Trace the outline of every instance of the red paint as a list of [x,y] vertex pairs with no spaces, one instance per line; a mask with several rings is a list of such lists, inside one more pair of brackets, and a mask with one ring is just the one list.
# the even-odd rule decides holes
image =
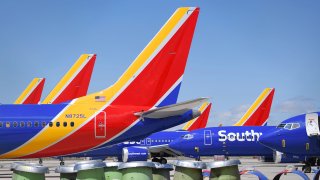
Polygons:
[[212,103],[210,103],[198,118],[187,130],[190,131],[199,129],[204,128],[206,127],[208,120],[211,108]]
[[74,78],[68,85],[61,93],[52,103],[53,104],[57,104],[73,100],[73,99],[88,95],[87,94],[87,92],[90,82],[92,73],[96,58],[96,55],[93,55],[89,61],[83,68]]
[[41,97],[45,82],[45,81],[44,77],[41,82],[38,85],[30,94],[25,100],[25,101],[20,104],[38,104],[40,101]]
[[143,110],[148,110],[168,91],[179,78],[183,75],[196,23],[199,11],[198,8],[180,28],[176,33],[156,56],[119,96],[104,110],[106,113],[106,138],[96,138],[94,132],[94,118],[74,133],[61,141],[37,153],[22,158],[29,158],[55,156],[69,154],[84,151],[97,146],[106,141],[109,140],[129,126],[138,118],[133,113]]
[[260,126],[265,124],[269,116],[272,103],[274,94],[274,88],[267,97],[258,108],[251,116],[243,125],[244,126]]

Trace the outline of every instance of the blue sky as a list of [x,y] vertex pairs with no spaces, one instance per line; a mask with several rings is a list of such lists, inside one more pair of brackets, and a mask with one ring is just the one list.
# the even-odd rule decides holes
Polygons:
[[9,0],[0,2],[0,51],[1,55],[0,66],[0,103],[12,103],[34,77],[43,77],[47,78],[44,95],[48,94],[62,76],[82,53],[97,53],[97,59],[89,91],[94,92],[108,87],[119,77],[177,8],[183,6],[199,6],[201,9],[180,94],[179,101],[187,100],[201,96],[208,96],[212,98],[213,107],[210,119],[210,125],[224,124],[229,125],[238,120],[244,112],[265,87],[276,87],[276,92],[270,118],[271,124],[277,123],[284,119],[301,113],[320,110],[320,85],[319,81],[320,73],[320,1],[287,0],[249,1],[144,1],[69,1],[24,1]]

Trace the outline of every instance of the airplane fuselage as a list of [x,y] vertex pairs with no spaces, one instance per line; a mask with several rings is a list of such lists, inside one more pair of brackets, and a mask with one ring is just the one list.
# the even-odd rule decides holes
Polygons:
[[[0,147],[0,158],[32,158],[54,156],[69,154],[84,151],[102,145],[109,145],[145,136],[157,131],[166,129],[173,126],[192,119],[192,111],[188,111],[182,115],[159,119],[155,119],[141,118],[134,115],[134,112],[138,112],[149,108],[147,107],[119,106],[111,106],[105,109],[108,111],[94,112],[96,109],[87,104],[60,104],[58,105],[0,105]],[[65,112],[64,108],[70,108],[70,106],[78,106],[73,108],[79,110],[72,113],[69,111]]]
[[274,127],[270,126],[247,126],[245,127],[228,126],[224,127],[214,127],[201,129],[194,131],[192,131],[185,135],[170,143],[169,147],[182,153],[186,156],[192,157],[207,156],[219,155],[236,156],[272,156],[273,154],[272,150],[262,145],[258,142],[259,138],[263,136],[268,131]]

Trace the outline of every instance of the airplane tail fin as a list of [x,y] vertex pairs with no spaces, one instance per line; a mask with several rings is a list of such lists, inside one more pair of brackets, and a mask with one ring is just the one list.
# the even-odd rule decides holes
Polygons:
[[31,82],[27,87],[17,99],[14,103],[15,104],[37,104],[41,101],[40,100],[45,82],[45,78],[34,78]]
[[75,63],[63,77],[57,84],[55,87],[49,94],[42,103],[43,104],[58,104],[60,103],[69,101],[79,97],[85,96],[87,93],[96,58],[96,54],[84,54],[79,57],[79,58]]
[[211,108],[212,104],[213,103],[204,102],[206,103],[203,103],[199,109],[199,110],[201,113],[201,115],[199,117],[195,118],[188,122],[186,124],[182,129],[185,130],[190,131],[198,129],[205,128],[207,124]]
[[244,115],[238,122],[233,125],[235,126],[260,126],[264,125],[269,117],[271,107],[275,90],[274,88],[266,88],[260,95],[247,111]]
[[84,101],[88,102],[100,100],[117,105],[154,106],[164,106],[176,103],[180,86],[184,72],[191,44],[198,16],[199,12],[199,8],[191,7],[185,7],[181,8],[178,8],[175,12],[155,36],[137,57],[129,67],[118,80],[109,88],[83,99],[80,103]]

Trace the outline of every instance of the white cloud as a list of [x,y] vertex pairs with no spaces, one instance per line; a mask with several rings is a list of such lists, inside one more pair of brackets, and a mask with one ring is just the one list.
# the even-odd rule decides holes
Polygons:
[[214,118],[215,120],[223,125],[231,125],[238,121],[243,116],[245,112],[249,109],[250,105],[246,104],[245,105],[241,105],[237,107],[235,107],[227,111],[219,113],[218,112],[213,116],[215,116]]
[[300,96],[301,97],[297,97],[286,100],[275,106],[274,111],[280,113],[284,113],[295,114],[297,115],[302,113],[306,113],[313,112],[319,110],[317,107],[316,102],[317,101],[313,99]]

